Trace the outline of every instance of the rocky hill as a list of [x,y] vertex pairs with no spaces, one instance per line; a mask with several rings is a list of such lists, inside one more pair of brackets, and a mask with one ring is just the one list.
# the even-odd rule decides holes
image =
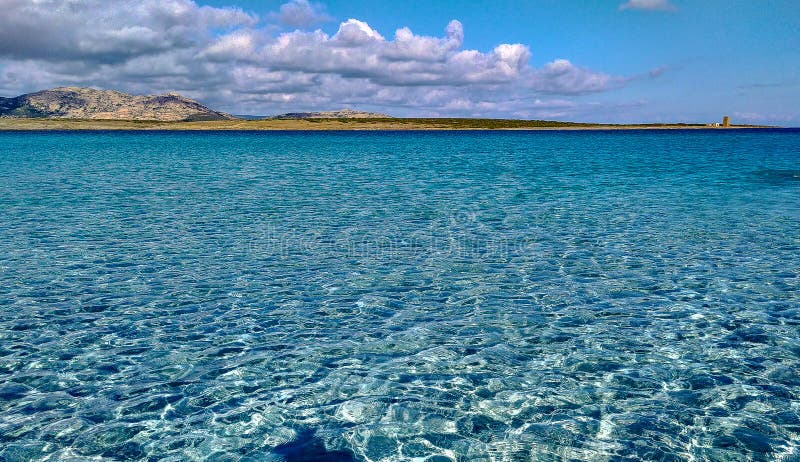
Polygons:
[[359,111],[348,109],[344,109],[336,111],[288,113],[270,117],[268,118],[273,119],[328,119],[351,118],[393,118],[390,116],[385,114]]
[[235,119],[231,115],[213,110],[193,100],[174,93],[159,95],[138,96],[115,91],[73,87],[61,87],[23,95],[12,98],[0,98],[0,117],[25,118],[45,118],[143,120],[170,121],[194,121]]

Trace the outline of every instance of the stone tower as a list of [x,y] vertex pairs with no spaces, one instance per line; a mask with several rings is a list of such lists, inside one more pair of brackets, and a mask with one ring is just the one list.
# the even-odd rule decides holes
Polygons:
[[724,116],[723,119],[722,126],[726,128],[729,127],[730,127],[730,120],[729,116]]

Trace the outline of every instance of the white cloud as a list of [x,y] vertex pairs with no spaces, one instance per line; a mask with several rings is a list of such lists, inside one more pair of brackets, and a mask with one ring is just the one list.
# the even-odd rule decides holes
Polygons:
[[269,15],[274,19],[286,26],[297,28],[306,28],[310,26],[330,21],[334,18],[325,13],[325,8],[323,4],[309,2],[308,0],[291,0],[280,6],[279,12]]
[[734,112],[732,120],[732,123],[762,124],[777,123],[786,123],[791,121],[798,116],[795,114],[788,114],[784,113],[780,114],[772,113],[748,112]]
[[374,42],[382,42],[386,40],[376,31],[371,28],[367,23],[352,18],[340,24],[339,29],[332,39],[344,46],[362,46]]
[[102,0],[0,0],[0,57],[23,59],[43,59],[49,61],[81,59],[106,63],[125,60],[135,56],[182,48],[196,47],[206,42],[212,33],[212,29],[251,26],[257,24],[258,18],[239,9],[202,7],[189,0],[147,0],[110,3]]
[[[405,26],[386,37],[363,20],[349,19],[341,23],[333,36],[319,30],[298,29],[281,32],[241,9],[200,6],[189,0],[149,0],[106,3],[100,0],[0,0],[0,93],[7,96],[60,85],[88,85],[140,93],[179,91],[217,108],[236,113],[273,113],[288,110],[332,109],[347,106],[404,114],[503,115],[522,113],[534,115],[539,111],[575,112],[579,106],[541,107],[546,95],[572,96],[608,91],[622,86],[630,80],[585,68],[559,58],[539,67],[530,65],[532,53],[525,44],[501,44],[488,51],[463,49],[464,27],[454,19],[438,37],[417,34]],[[321,6],[294,0],[272,16],[287,25],[312,24],[298,18],[320,17]],[[301,10],[315,15],[301,16]]]
[[669,0],[628,0],[627,2],[620,5],[618,10],[638,10],[661,11],[672,11],[677,10],[675,6],[671,4]]
[[630,79],[615,77],[575,66],[569,60],[559,59],[545,65],[542,69],[533,71],[530,85],[541,92],[555,94],[578,94],[598,92],[620,87],[627,83]]

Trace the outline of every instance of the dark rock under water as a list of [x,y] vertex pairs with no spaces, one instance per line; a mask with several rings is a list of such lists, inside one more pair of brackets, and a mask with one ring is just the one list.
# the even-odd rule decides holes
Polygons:
[[800,183],[800,169],[760,169],[754,172],[754,178],[759,181],[775,185],[788,184],[797,182]]
[[343,450],[327,450],[322,440],[316,436],[316,430],[306,428],[298,431],[295,438],[274,448],[273,453],[281,457],[284,462],[360,462],[351,451]]

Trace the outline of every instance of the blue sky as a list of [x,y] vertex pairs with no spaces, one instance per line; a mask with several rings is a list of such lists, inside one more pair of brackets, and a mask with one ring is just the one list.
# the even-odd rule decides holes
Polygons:
[[[474,116],[545,118],[606,122],[715,121],[725,114],[740,122],[800,126],[800,5],[795,1],[643,0],[561,1],[423,1],[385,2],[358,0],[305,1],[208,0],[196,3],[185,0],[166,0],[147,8],[148,1],[137,2],[137,8],[106,8],[103,19],[77,13],[72,23],[64,5],[85,4],[87,12],[96,0],[48,1],[51,10],[60,10],[57,21],[43,12],[37,25],[38,12],[13,8],[19,0],[0,0],[11,4],[0,24],[0,44],[6,20],[7,45],[0,45],[0,91],[7,96],[14,91],[35,90],[34,85],[78,84],[140,92],[180,91],[220,109],[236,113],[272,114],[286,110],[334,109],[346,106],[404,116]],[[57,46],[46,42],[15,44],[11,33],[21,37],[30,28],[74,27],[83,20],[89,28],[102,23],[109,31],[76,38],[72,50],[49,54],[40,52]],[[103,45],[85,46],[102,38]],[[192,39],[178,39],[177,30]],[[404,27],[411,31],[396,35]]]

